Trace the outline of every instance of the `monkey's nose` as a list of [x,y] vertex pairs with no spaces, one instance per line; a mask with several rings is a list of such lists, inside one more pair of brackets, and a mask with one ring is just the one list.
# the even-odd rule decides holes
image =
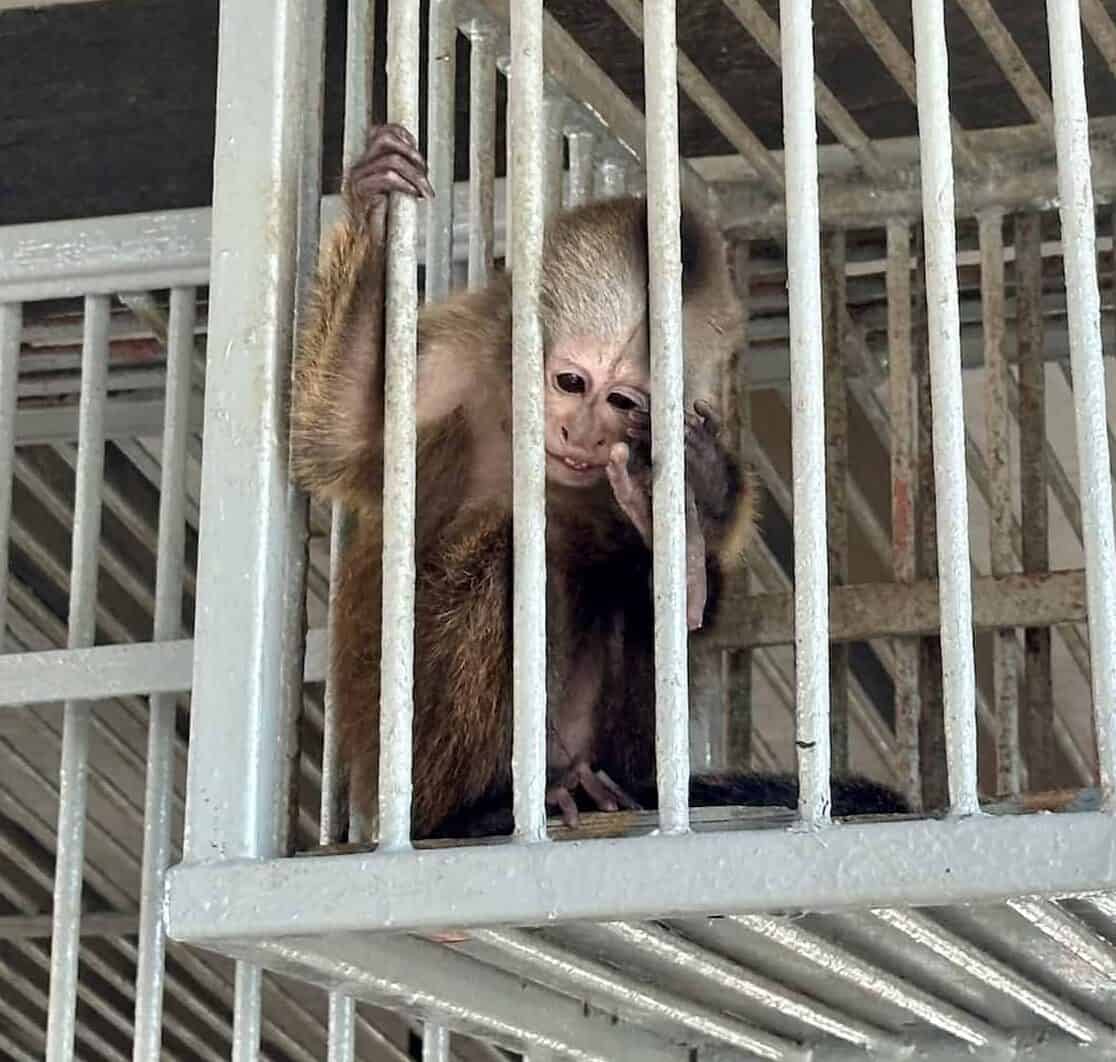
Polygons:
[[560,429],[561,435],[564,442],[568,442],[569,436],[567,428],[565,426],[561,426]]

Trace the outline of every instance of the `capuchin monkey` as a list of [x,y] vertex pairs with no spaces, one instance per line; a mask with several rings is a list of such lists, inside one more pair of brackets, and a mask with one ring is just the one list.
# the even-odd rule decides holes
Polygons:
[[[545,353],[548,807],[576,826],[579,810],[654,807],[655,719],[654,709],[647,212],[643,199],[619,198],[566,212],[547,227],[542,264],[540,314]],[[417,334],[417,478],[413,832],[416,839],[506,832],[511,826],[512,672],[511,279],[500,273],[486,288],[423,307]],[[414,137],[399,125],[373,128],[365,152],[345,176],[342,194],[345,212],[324,252],[299,354],[292,403],[296,481],[322,501],[342,501],[356,520],[336,589],[331,674],[355,807],[370,818],[376,801],[380,715],[385,243],[389,192],[424,198],[435,195]],[[681,218],[686,411],[687,621],[692,630],[712,621],[721,573],[739,564],[753,527],[753,491],[720,440],[714,405],[742,320],[719,232],[689,208]],[[797,803],[794,779],[736,775],[692,779],[691,797],[697,805]],[[900,810],[900,798],[859,779],[835,785],[835,812]]]

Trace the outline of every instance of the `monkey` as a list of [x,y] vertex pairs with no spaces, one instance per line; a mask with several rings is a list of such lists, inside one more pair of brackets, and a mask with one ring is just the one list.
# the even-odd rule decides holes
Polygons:
[[[654,722],[650,410],[646,201],[623,196],[561,213],[545,229],[539,309],[545,364],[547,699],[547,807],[572,826],[585,807],[608,811],[654,805]],[[423,305],[417,330],[413,833],[414,839],[469,833],[509,813],[512,733],[511,277],[505,269],[484,288]],[[292,476],[312,496],[345,504],[355,517],[337,585],[330,667],[353,803],[368,818],[375,808],[378,761],[382,590],[384,311],[386,227],[390,193],[426,199],[435,196],[415,136],[399,125],[373,128],[364,153],[342,178],[343,215],[324,246],[298,349],[291,400]],[[687,624],[695,630],[714,618],[723,576],[740,562],[754,523],[754,488],[719,440],[719,423],[712,400],[741,327],[741,308],[733,289],[721,234],[704,216],[686,206],[680,220],[685,361]],[[774,782],[775,795],[743,777],[693,779],[692,793],[705,802],[730,803],[743,794],[785,802],[788,782]]]

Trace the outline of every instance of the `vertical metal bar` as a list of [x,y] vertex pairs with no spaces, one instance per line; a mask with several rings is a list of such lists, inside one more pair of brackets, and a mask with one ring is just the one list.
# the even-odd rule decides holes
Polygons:
[[[991,573],[998,577],[1015,571],[1012,536],[1013,508],[1010,450],[1010,416],[1007,391],[1009,369],[1004,348],[1005,302],[1003,223],[1003,211],[993,210],[979,216],[979,233],[981,257],[981,295],[985,374],[985,409],[987,429],[987,463],[989,476],[990,542]],[[1014,629],[1001,629],[994,633],[993,658],[997,761],[997,792],[1006,795],[1019,794],[1020,779],[1018,680],[1016,669],[1016,634]]]
[[648,220],[649,312],[652,390],[652,460],[657,472],[653,501],[653,559],[656,728],[656,750],[660,829],[667,834],[689,831],[689,765],[686,594],[686,515],[682,327],[681,274],[676,13],[674,0],[647,0],[643,8],[643,25],[647,127],[646,149]]
[[[843,327],[847,309],[846,261],[847,257],[846,237],[844,231],[834,231],[825,239],[822,253],[825,379],[825,407],[828,560],[830,585],[846,585],[849,579],[848,534],[848,400],[843,343]],[[829,660],[831,770],[845,775],[849,768],[849,649],[847,644],[831,645]]]
[[511,10],[511,59],[509,89],[509,127],[512,163],[513,233],[513,479],[514,533],[513,668],[514,729],[513,750],[513,798],[516,838],[523,842],[546,840],[545,792],[546,776],[546,619],[545,482],[543,402],[544,354],[538,314],[544,227],[544,132],[542,0],[519,0]]
[[545,184],[545,207],[547,221],[562,210],[564,174],[564,119],[566,108],[566,100],[555,96],[547,96],[544,104],[545,124],[545,160],[544,164]]
[[1094,707],[1101,781],[1107,809],[1116,809],[1116,640],[1116,552],[1112,516],[1112,496],[1106,429],[1106,399],[1096,258],[1095,207],[1092,186],[1079,4],[1070,0],[1047,2],[1063,240],[1083,522]]
[[569,209],[588,202],[593,192],[593,161],[596,136],[590,131],[576,130],[569,133],[567,137],[569,160],[569,179],[565,204]]
[[810,5],[789,3],[780,7],[786,184],[787,242],[791,366],[792,438],[794,481],[795,618],[797,716],[796,741],[800,786],[799,811],[808,826],[824,826],[830,819],[829,657],[826,516],[825,422],[820,265],[820,242],[812,25]]
[[422,1051],[422,1062],[450,1062],[450,1034],[448,1029],[440,1025],[427,1021],[423,1028]]
[[427,86],[427,150],[428,176],[437,196],[427,203],[427,219],[424,298],[427,302],[444,297],[450,291],[452,262],[455,141],[455,94],[457,30],[453,0],[431,0],[429,11],[429,34]]
[[[1046,451],[1044,328],[1042,305],[1042,271],[1041,216],[1030,212],[1016,219],[1017,332],[1019,385],[1018,390],[1018,410],[1021,480],[1021,526],[1022,566],[1025,574],[1049,571],[1049,517]],[[1028,785],[1037,791],[1057,785],[1053,759],[1053,693],[1051,663],[1051,631],[1049,627],[1024,629],[1024,682],[1026,701],[1020,731],[1028,769]]]
[[[890,399],[892,431],[891,464],[893,576],[896,582],[911,584],[916,578],[915,491],[915,415],[913,397],[913,379],[910,260],[911,256],[910,230],[907,221],[893,220],[887,226],[887,289]],[[919,648],[917,639],[895,639],[893,646],[895,694],[896,776],[906,799],[916,808],[921,807],[919,728],[921,712],[918,673]]]
[[6,638],[7,591],[10,518],[11,512],[13,467],[16,435],[15,426],[20,345],[22,326],[22,306],[17,303],[0,303],[0,652],[4,651]]
[[[385,335],[386,341],[384,460],[383,643],[381,666],[382,697],[379,788],[380,848],[387,851],[409,849],[412,793],[412,746],[415,565],[414,544],[416,431],[415,427],[417,292],[416,234],[417,204],[412,197],[393,193],[388,220]],[[388,14],[388,119],[417,133],[418,128],[419,0],[390,0]]]
[[[134,1062],[158,1058],[161,1049],[165,946],[162,911],[165,876],[172,855],[171,820],[174,777],[174,746],[177,697],[161,693],[150,698],[142,869],[133,1053]],[[155,601],[153,636],[156,641],[178,638],[181,627],[185,549],[186,460],[195,318],[195,289],[175,288],[171,291],[167,346],[165,417],[162,443]]]
[[934,431],[934,466],[938,505],[937,510],[945,728],[951,811],[959,815],[979,813],[977,793],[977,754],[968,505],[964,441],[951,132],[949,116],[948,66],[943,0],[918,0],[913,9],[923,202],[926,236],[927,290]]
[[[87,702],[72,701],[65,703],[59,786],[58,839],[53,897],[50,992],[48,1013],[46,1057],[50,1062],[60,1062],[71,1057],[74,1043],[83,874],[89,735],[92,706]],[[104,416],[108,364],[110,297],[93,294],[85,298],[84,309],[78,455],[76,472],[67,648],[76,649],[94,645],[103,470],[104,462]]]
[[496,107],[495,92],[496,66],[495,45],[492,35],[485,29],[475,29],[470,34],[469,185],[469,249],[468,284],[471,289],[486,287],[491,275],[494,250],[495,129]]
[[618,197],[626,194],[629,167],[627,163],[615,158],[603,158],[598,168],[597,177],[596,197],[604,199]]
[[[287,556],[284,408],[291,345],[302,115],[305,104],[305,5],[295,0],[249,0],[220,7],[211,291],[219,293],[210,310],[201,509],[207,515],[199,530],[198,597],[191,724],[193,748],[206,750],[189,758],[185,842],[186,861],[273,855],[278,808],[274,798],[287,754],[279,716],[284,563]],[[255,1057],[259,1041],[261,970],[239,963],[234,1011],[234,1059]],[[265,60],[246,72],[242,56],[262,51]]]
[[[735,246],[735,285],[741,308],[742,333],[738,342],[734,366],[726,385],[728,392],[725,402],[730,443],[742,465],[752,462],[752,419],[750,325],[752,261],[750,242],[742,241]],[[731,769],[748,769],[752,762],[753,728],[752,712],[754,655],[751,650],[731,651],[724,655],[725,727],[725,764]],[[751,594],[753,578],[747,566],[743,573],[743,590]]]
[[376,0],[348,0],[347,5],[344,126],[343,131],[343,167],[346,172],[364,150],[368,125],[371,115],[373,91],[373,78],[372,59],[374,53]]
[[[324,689],[323,726],[319,820],[319,845],[326,846],[344,839],[345,825],[342,816],[346,801],[342,784],[344,773],[341,763],[336,697],[332,676],[327,672]],[[331,513],[328,608],[327,617],[327,644],[331,645],[335,636],[335,595],[343,564],[346,536],[346,513],[344,507],[335,502]]]

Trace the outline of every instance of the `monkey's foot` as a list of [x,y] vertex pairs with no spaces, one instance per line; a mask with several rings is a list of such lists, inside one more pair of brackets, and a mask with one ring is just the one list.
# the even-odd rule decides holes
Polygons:
[[366,210],[380,202],[392,191],[420,198],[434,197],[434,191],[427,176],[427,167],[414,136],[403,126],[394,124],[376,126],[370,131],[365,152],[352,166],[347,177],[348,191],[358,204]]
[[631,810],[640,810],[641,806],[619,786],[602,770],[594,771],[587,761],[579,761],[569,771],[560,784],[552,786],[546,792],[547,807],[557,807],[561,812],[564,824],[571,829],[579,825],[579,812],[572,792],[580,788],[601,811],[615,811],[622,807]]

